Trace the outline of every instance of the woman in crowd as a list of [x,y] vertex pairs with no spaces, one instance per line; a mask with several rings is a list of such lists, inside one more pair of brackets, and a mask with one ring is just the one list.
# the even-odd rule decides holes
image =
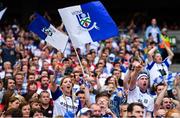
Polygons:
[[36,93],[37,89],[37,82],[33,80],[34,81],[29,81],[27,88],[27,93],[23,95],[25,97],[26,101],[30,101],[28,100],[37,96],[36,94],[38,93]]
[[17,97],[13,96],[11,98],[10,96],[9,103],[8,102],[7,106],[5,106],[5,111],[6,109],[7,107],[7,110],[13,108],[19,108],[20,102],[20,101]]
[[80,101],[79,99],[75,99],[73,94],[75,93],[72,93],[72,89],[73,85],[70,77],[67,76],[67,77],[62,78],[60,85],[61,86],[57,86],[54,82],[54,81],[51,80],[51,87],[50,87],[52,92],[52,96],[54,101],[53,117],[61,116],[61,117],[65,115],[65,113],[69,111],[75,114],[79,111],[80,107],[81,106]]
[[25,102],[20,104],[20,108],[22,113],[23,118],[29,118],[30,116],[30,109],[31,111],[29,103]]

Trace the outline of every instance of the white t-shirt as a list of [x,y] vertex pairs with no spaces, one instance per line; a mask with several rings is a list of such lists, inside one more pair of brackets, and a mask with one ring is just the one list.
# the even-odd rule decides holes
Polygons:
[[158,28],[157,27],[153,27],[150,32],[152,33],[153,39],[156,43],[158,42],[157,35],[159,32],[158,33]]
[[169,74],[168,69],[171,64],[171,60],[168,58],[166,58],[166,60],[165,58],[161,64],[158,64],[153,61],[149,62],[147,66],[147,70],[149,71],[150,77],[150,82],[151,88],[153,84],[155,79],[161,77],[162,75],[159,70],[162,69],[160,70],[164,69],[166,73],[166,75],[162,77],[167,78],[168,74]]
[[139,87],[137,86],[134,88],[136,89],[130,90],[129,89],[127,101],[128,103],[139,102],[143,104],[146,110],[146,111],[153,112],[154,108],[154,99],[146,92],[147,93],[143,93],[141,92]]
[[57,116],[64,116],[64,114],[68,111],[72,112],[72,113],[76,114],[76,113],[78,109],[79,102],[78,98],[77,100],[72,100],[72,98],[67,96],[62,95],[57,99],[55,100],[53,104],[54,104],[53,113],[53,118]]
[[3,72],[0,72],[0,77],[1,79],[5,77],[5,71],[1,71]]

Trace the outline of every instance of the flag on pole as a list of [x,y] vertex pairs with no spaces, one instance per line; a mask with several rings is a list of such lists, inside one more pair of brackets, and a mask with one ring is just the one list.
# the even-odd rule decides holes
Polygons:
[[0,11],[0,21],[3,15],[7,9],[8,8],[4,8],[4,9]]
[[68,7],[60,9],[58,9],[58,11],[66,28],[67,31],[72,42],[75,47],[78,47],[83,44],[93,42],[104,40],[114,36],[118,36],[118,29],[115,23],[103,5],[100,1],[96,1],[94,2],[90,2],[85,4]]
[[37,34],[42,40],[44,40],[54,47],[58,50],[64,51],[68,40],[68,36],[59,31],[45,19],[45,18],[38,14],[36,14],[36,18],[29,24],[28,29],[33,32]]

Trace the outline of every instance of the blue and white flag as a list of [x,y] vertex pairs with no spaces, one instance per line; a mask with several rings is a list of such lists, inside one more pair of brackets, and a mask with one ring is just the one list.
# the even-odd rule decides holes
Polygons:
[[68,7],[60,9],[58,9],[58,11],[61,17],[67,31],[72,42],[75,47],[78,47],[83,44],[93,42],[104,40],[116,36],[118,36],[118,29],[115,23],[103,5],[100,1],[96,1],[94,2],[90,2],[85,4]]
[[45,19],[45,18],[38,14],[36,14],[36,17],[31,23],[28,27],[29,30],[37,34],[41,39],[46,41],[48,43],[54,47],[58,50],[64,51],[68,40],[68,36],[59,31]]
[[154,86],[158,85],[158,84],[163,82],[166,81],[168,85],[168,90],[171,90],[173,88],[174,80],[176,79],[176,75],[179,75],[179,72],[175,72],[173,73],[169,73],[167,77],[168,78],[165,78],[162,76],[159,77],[154,80]]
[[4,8],[4,9],[0,11],[0,21],[2,17],[7,9],[8,8]]
[[168,90],[171,90],[174,86],[174,81],[176,78],[176,76],[180,73],[176,72],[172,72],[174,73],[169,73],[166,80],[168,85]]

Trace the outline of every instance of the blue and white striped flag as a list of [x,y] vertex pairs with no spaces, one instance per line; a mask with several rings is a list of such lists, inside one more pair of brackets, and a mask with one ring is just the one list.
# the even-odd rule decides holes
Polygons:
[[68,36],[59,31],[45,19],[45,18],[40,15],[36,13],[36,17],[31,23],[28,27],[29,30],[35,33],[43,40],[44,40],[54,47],[58,50],[64,51],[68,40]]
[[99,41],[108,39],[109,38],[116,36],[118,36],[118,29],[115,23],[103,5],[100,1],[96,1],[94,2],[90,2],[85,4],[68,7],[66,8],[58,9],[58,11],[60,15],[68,33],[73,45],[76,47],[78,47],[82,45],[87,43]]
[[180,74],[178,72],[174,73],[176,72],[173,73],[169,73],[166,80],[168,85],[168,90],[171,90],[172,89],[174,85],[174,81],[176,78],[175,79],[176,75]]
[[161,76],[155,79],[154,80],[153,84],[154,86],[158,85],[158,84],[163,82],[164,80],[163,76]]
[[0,21],[2,17],[7,9],[8,8],[4,8],[4,9],[0,11]]
[[173,73],[169,73],[167,77],[167,78],[162,77],[164,76],[157,77],[159,78],[154,79],[154,86],[159,85],[157,84],[164,82],[162,81],[166,81],[168,85],[168,90],[171,90],[173,88],[173,84],[176,76],[177,74],[178,76],[179,72],[175,72]]

